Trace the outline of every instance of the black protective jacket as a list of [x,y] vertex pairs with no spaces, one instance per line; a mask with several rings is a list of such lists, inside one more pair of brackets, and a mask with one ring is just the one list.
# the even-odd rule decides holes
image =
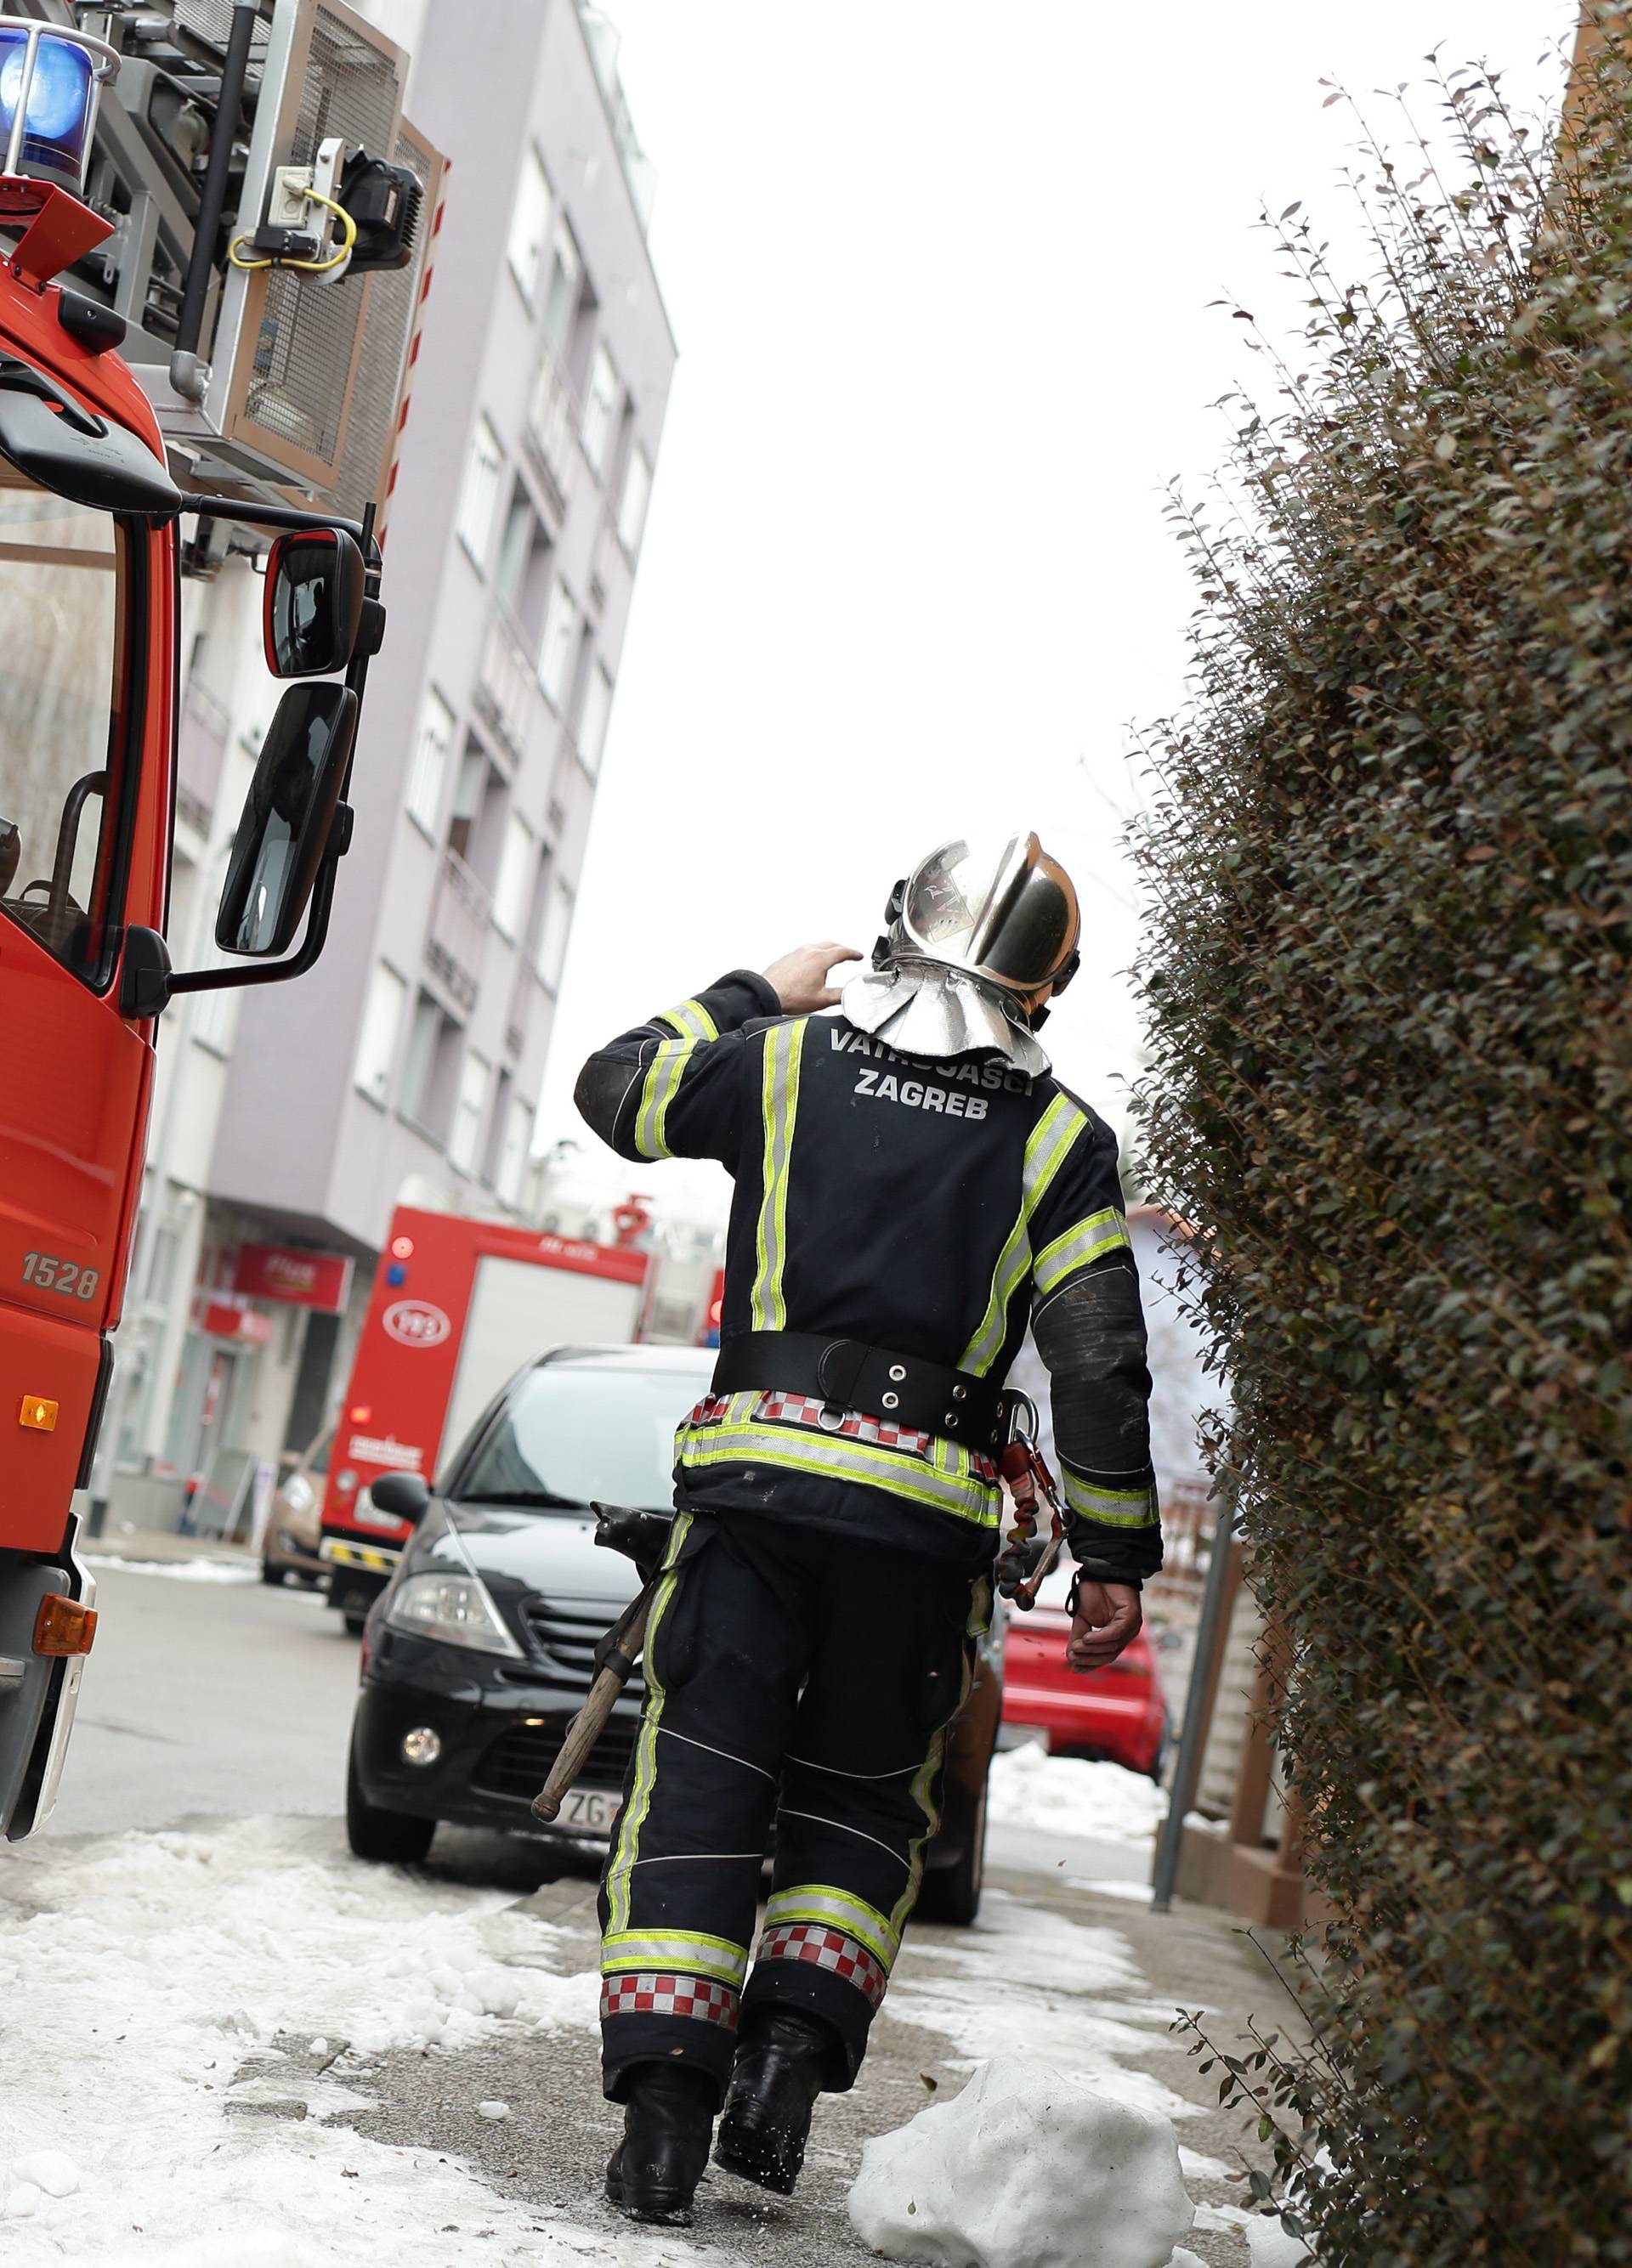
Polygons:
[[[720,1330],[829,1333],[1002,1381],[1030,1322],[1050,1382],[1072,1550],[1088,1572],[1135,1584],[1161,1565],[1161,1540],[1148,1442],[1144,1325],[1109,1128],[1050,1075],[1031,1079],[993,1054],[941,1062],[905,1058],[834,1014],[788,1018],[764,978],[741,970],[596,1051],[580,1075],[575,1100],[589,1125],[625,1158],[713,1157],[735,1176]],[[999,1537],[1001,1492],[991,1461],[975,1449],[855,1412],[830,1432],[805,1397],[769,1390],[705,1397],[679,1434],[677,1503],[826,1525],[976,1569],[990,1562]]]

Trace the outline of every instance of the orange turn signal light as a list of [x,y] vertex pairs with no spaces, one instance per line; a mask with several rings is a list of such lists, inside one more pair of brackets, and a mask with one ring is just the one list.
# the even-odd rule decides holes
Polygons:
[[33,1653],[42,1656],[85,1655],[92,1649],[98,1616],[96,1610],[62,1594],[48,1594],[41,1601],[34,1625]]
[[22,1399],[18,1421],[21,1426],[46,1432],[54,1431],[57,1421],[59,1405],[57,1401],[33,1395],[26,1395]]

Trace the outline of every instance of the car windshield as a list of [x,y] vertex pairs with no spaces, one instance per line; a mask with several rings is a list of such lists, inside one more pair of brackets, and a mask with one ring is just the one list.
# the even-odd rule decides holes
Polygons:
[[499,1418],[459,1474],[454,1492],[460,1499],[579,1510],[596,1499],[657,1512],[672,1507],[675,1430],[705,1389],[709,1371],[646,1370],[631,1366],[595,1369],[565,1364],[544,1364],[532,1371],[516,1388]]
[[105,816],[111,757],[116,763],[127,545],[114,519],[33,486],[7,467],[0,468],[0,910],[56,957],[85,974],[100,964],[108,917]]

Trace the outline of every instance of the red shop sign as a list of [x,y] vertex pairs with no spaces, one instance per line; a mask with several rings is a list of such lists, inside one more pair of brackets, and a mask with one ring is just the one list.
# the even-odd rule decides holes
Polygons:
[[337,1313],[345,1306],[352,1263],[345,1256],[247,1242],[238,1248],[231,1289],[241,1294]]
[[203,1307],[200,1319],[203,1329],[212,1336],[237,1340],[241,1344],[258,1345],[269,1343],[272,1333],[272,1318],[237,1304],[228,1297],[208,1301]]

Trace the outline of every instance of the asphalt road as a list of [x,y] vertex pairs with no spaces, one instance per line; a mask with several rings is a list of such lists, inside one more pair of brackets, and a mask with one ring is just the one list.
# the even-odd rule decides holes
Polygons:
[[[725,2262],[855,2262],[868,2257],[847,2226],[843,2201],[866,2138],[899,2124],[960,2081],[974,2058],[1015,2048],[1069,2062],[1077,2039],[1111,2041],[1116,2063],[1198,2106],[1178,2126],[1185,2148],[1215,2161],[1263,2162],[1244,2122],[1209,2105],[1214,2088],[1167,2031],[1176,2004],[1215,2009],[1215,2029],[1232,2030],[1274,1992],[1223,1918],[1192,1911],[1157,1921],[1137,1902],[1086,1886],[1145,1877],[1148,1853],[1123,1845],[993,1830],[993,1894],[976,1933],[914,1927],[859,2088],[823,2102],[800,2198],[789,2205],[711,2173],[693,2243]],[[357,1646],[313,1594],[245,1580],[191,1581],[129,1565],[97,1568],[102,1616],[50,1841],[260,1815],[284,1817],[336,1867],[350,1868],[341,1817],[345,1747],[357,1675]],[[596,2086],[594,2034],[581,2028],[538,2036],[515,2030],[458,2051],[386,2053],[344,2075],[372,2105],[346,2114],[359,2134],[467,2159],[493,2191],[524,2202],[540,2218],[604,2229],[614,2257],[618,2224],[599,2200],[600,2175],[617,2127]],[[443,1829],[426,1870],[448,1883],[506,1891],[546,1929],[533,1962],[572,1973],[592,1965],[594,1854]],[[1237,2229],[1217,2220],[1187,2240],[1208,2268],[1244,2268],[1248,2255]],[[1215,2165],[1210,2176],[1192,2168],[1192,2195],[1219,2206],[1241,2198]],[[1108,1987],[1095,1964],[1108,1944],[1127,1956],[1127,1981]],[[476,2105],[498,2098],[513,2109],[502,2124],[478,2117]]]

